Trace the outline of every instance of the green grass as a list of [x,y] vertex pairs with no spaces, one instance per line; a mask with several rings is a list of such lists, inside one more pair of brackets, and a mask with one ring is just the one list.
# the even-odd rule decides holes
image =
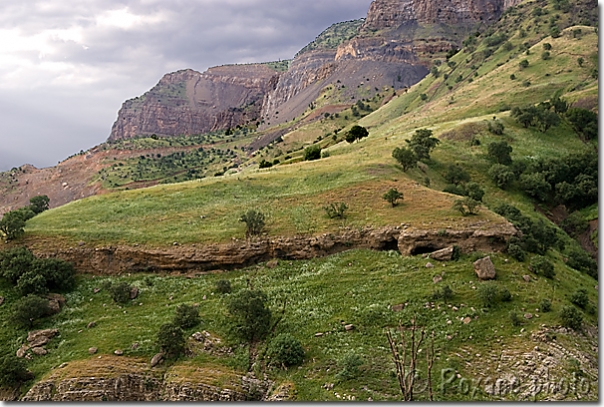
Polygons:
[[[229,317],[225,307],[229,296],[214,293],[214,285],[218,279],[228,279],[233,287],[233,293],[246,287],[249,281],[255,288],[266,292],[274,314],[279,315],[285,302],[285,313],[273,336],[283,332],[293,333],[302,343],[307,355],[301,369],[268,371],[273,381],[294,383],[298,400],[336,400],[334,393],[355,395],[358,400],[399,400],[400,396],[386,339],[384,329],[417,317],[420,324],[437,332],[435,342],[438,353],[435,370],[455,366],[463,377],[475,377],[480,373],[456,355],[462,347],[474,353],[486,354],[503,346],[527,351],[535,345],[529,340],[531,332],[540,328],[541,324],[557,325],[557,311],[569,301],[565,298],[578,287],[586,287],[594,304],[598,299],[593,280],[565,266],[554,255],[557,276],[555,281],[539,278],[528,285],[521,277],[527,273],[525,264],[505,260],[501,254],[493,257],[498,272],[497,285],[509,289],[513,297],[511,303],[501,303],[488,311],[483,310],[474,287],[484,284],[477,281],[471,265],[479,253],[445,265],[436,262],[436,269],[425,269],[427,261],[420,258],[404,258],[393,252],[376,252],[356,250],[312,261],[280,261],[276,268],[253,267],[225,274],[207,275],[192,278],[138,274],[124,277],[102,277],[80,276],[77,290],[66,296],[68,305],[61,313],[44,321],[40,327],[57,327],[61,334],[48,345],[49,355],[33,359],[28,365],[38,380],[61,363],[91,359],[87,349],[92,346],[99,348],[99,355],[106,355],[123,348],[126,358],[149,360],[158,350],[154,337],[160,325],[171,320],[177,305],[199,303],[203,324],[187,331],[188,336],[198,330],[206,330],[222,338],[226,345],[236,345],[238,341],[228,334]],[[179,359],[173,367],[185,378],[196,369],[214,365],[244,373],[245,352],[238,351],[234,356],[218,357],[203,354]],[[140,296],[126,307],[114,304],[105,290],[95,295],[92,291],[106,281],[125,281],[140,288]],[[24,339],[26,332],[12,329],[6,322],[10,303],[15,299],[13,289],[3,287],[8,303],[0,309],[3,323],[1,336],[3,349],[14,351]],[[341,383],[336,382],[337,360],[350,349],[363,357],[360,377]],[[434,310],[424,308],[433,291],[445,284],[450,285],[455,295],[448,305],[438,301]],[[509,322],[508,313],[514,309],[523,315],[522,308],[540,316],[515,327]],[[542,298],[550,298],[553,304],[552,313],[535,312]],[[454,392],[436,399],[463,400],[468,398]],[[402,312],[394,313],[388,307],[402,303],[409,304]],[[350,333],[344,330],[342,322],[355,324],[356,329]],[[444,272],[444,281],[435,285],[431,278]],[[322,389],[324,383],[337,383],[332,392]],[[589,323],[596,323],[597,315],[584,314]],[[552,376],[566,375],[563,370],[552,369]],[[467,315],[474,319],[467,326],[461,322]],[[90,321],[98,323],[94,328],[85,328]],[[426,400],[427,394],[420,394],[417,399]],[[487,394],[479,394],[479,399],[489,399]],[[130,346],[136,342],[140,345],[135,351]],[[314,337],[317,332],[325,333],[324,337]],[[583,337],[571,340],[583,343]],[[558,334],[560,342],[567,336]],[[449,305],[459,307],[455,312]]]

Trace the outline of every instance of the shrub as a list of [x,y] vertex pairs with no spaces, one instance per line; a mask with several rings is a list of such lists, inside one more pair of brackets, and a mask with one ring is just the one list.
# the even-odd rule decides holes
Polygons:
[[433,293],[432,298],[435,300],[442,299],[446,304],[448,300],[449,300],[453,298],[454,294],[453,290],[448,286],[450,285],[446,285],[442,287],[443,288],[437,290]]
[[[14,240],[20,237],[24,234],[24,230],[26,223],[26,217],[24,213],[19,211],[10,211],[5,213],[0,221],[0,230],[4,235],[7,241]],[[34,213],[30,211],[32,214]]]
[[269,162],[264,159],[263,158],[259,164],[259,168],[262,169],[271,168],[273,165],[273,163]]
[[477,214],[479,210],[480,202],[477,201],[469,197],[465,197],[464,199],[458,200],[455,201],[452,208],[460,212],[464,216],[473,215]]
[[21,383],[33,378],[33,376],[26,368],[24,359],[15,356],[11,354],[8,354],[0,357],[0,387],[11,388],[15,387]]
[[266,306],[267,295],[260,291],[245,290],[238,293],[231,298],[228,304],[228,311],[234,318],[232,329],[235,334],[251,343],[257,340],[263,339],[268,333],[272,316],[270,309]]
[[552,49],[552,47],[550,43],[544,43],[543,45],[543,49],[546,51],[548,51]]
[[61,259],[51,258],[46,259],[35,259],[32,263],[31,268],[34,273],[44,276],[47,288],[52,291],[69,291],[74,288],[76,283],[75,278],[75,270],[72,264]]
[[448,183],[458,185],[461,183],[465,183],[470,181],[470,177],[469,173],[462,168],[459,164],[449,164],[447,172],[444,176]]
[[489,144],[488,149],[488,156],[493,159],[496,163],[505,165],[509,165],[513,162],[510,155],[513,149],[506,141],[501,141],[499,142],[493,142]]
[[173,323],[178,326],[182,329],[188,329],[193,327],[201,323],[201,319],[199,315],[199,310],[197,306],[182,304],[176,308],[176,312],[173,319]]
[[49,307],[48,300],[39,297],[34,294],[30,294],[17,300],[13,306],[11,320],[17,325],[26,328],[32,328],[35,324],[37,320],[49,314]]
[[495,306],[497,302],[498,298],[498,291],[496,285],[490,283],[486,283],[480,285],[478,289],[478,296],[482,303],[483,307],[488,308]]
[[549,51],[544,51],[541,55],[541,59],[544,60],[549,60],[551,57],[551,55]]
[[304,160],[307,161],[317,160],[321,158],[321,147],[317,145],[307,147],[304,151]]
[[348,210],[348,206],[343,202],[336,202],[323,207],[324,210],[329,218],[332,219],[338,218],[341,219],[345,218],[345,212]]
[[257,236],[261,235],[264,230],[265,226],[265,216],[262,212],[252,209],[248,210],[248,211],[241,215],[239,221],[246,223],[246,238],[253,236]]
[[460,185],[450,184],[448,186],[447,184],[443,190],[443,192],[449,193],[461,196],[466,196],[466,191],[464,187]]
[[303,361],[305,353],[299,340],[294,337],[291,334],[286,333],[282,334],[279,334],[269,345],[267,353],[271,360],[269,364],[274,364],[286,367],[300,365]]
[[510,185],[516,178],[514,173],[508,166],[501,164],[495,164],[489,169],[488,174],[495,183],[499,188],[504,189]]
[[345,139],[348,143],[352,143],[357,140],[359,140],[369,135],[369,133],[367,129],[361,126],[357,125],[356,125],[351,128],[351,129],[346,135]]
[[587,290],[583,289],[579,289],[572,294],[570,300],[572,303],[583,309],[584,309],[588,306],[589,300]]
[[121,283],[111,285],[108,290],[114,302],[122,304],[127,304],[130,300],[130,294],[132,287],[128,283],[124,282],[119,282]]
[[505,287],[501,288],[498,294],[499,294],[499,297],[500,301],[505,302],[509,302],[512,300],[512,296],[509,290]]
[[496,135],[503,135],[504,131],[505,128],[503,124],[500,120],[495,119],[491,121],[488,121],[487,126],[488,124],[488,131]]
[[16,284],[20,277],[31,268],[31,265],[35,258],[32,252],[28,249],[24,247],[17,247],[0,252],[0,276],[6,278],[11,284]]
[[404,198],[402,193],[400,192],[395,188],[391,188],[390,190],[383,195],[383,199],[390,203],[394,208],[397,204],[397,200],[402,200]]
[[568,255],[567,265],[574,269],[585,273],[597,280],[598,278],[598,266],[596,261],[590,257],[588,253],[583,250],[579,249],[573,249]]
[[215,285],[215,291],[221,294],[231,293],[232,289],[230,281],[226,280],[218,280]]
[[550,300],[548,299],[543,299],[540,303],[540,308],[541,312],[545,312],[544,313],[552,311],[551,310],[552,304]]
[[472,182],[468,182],[465,187],[467,196],[472,199],[476,201],[481,202],[485,192],[480,186],[478,183]]
[[363,365],[363,359],[358,355],[352,351],[348,351],[338,362],[340,370],[334,377],[340,382],[350,380],[358,376],[359,372],[359,367]]
[[552,279],[555,277],[555,273],[553,264],[546,258],[542,256],[537,256],[531,259],[530,265],[533,272],[539,275],[542,275],[547,278]]
[[170,357],[177,357],[185,352],[185,340],[183,331],[179,326],[173,323],[168,323],[161,326],[157,334],[157,343],[163,353]]
[[529,61],[527,59],[523,59],[525,60],[520,61],[519,65],[520,69],[524,69],[528,67],[529,65]]
[[520,262],[524,262],[526,256],[525,252],[520,245],[513,243],[509,243],[507,249],[507,253],[513,258]]
[[572,237],[576,237],[580,234],[586,231],[588,227],[588,222],[583,216],[580,212],[576,211],[567,217],[560,225],[564,231]]
[[17,288],[20,293],[24,296],[30,294],[35,294],[42,295],[48,293],[47,282],[46,278],[44,276],[33,271],[29,271],[21,275],[17,283]]
[[516,311],[512,311],[509,313],[509,317],[511,322],[513,326],[520,326],[521,324],[521,320]]
[[563,306],[560,313],[561,324],[565,327],[570,328],[576,331],[580,330],[583,322],[583,318],[580,312],[575,308],[571,306]]

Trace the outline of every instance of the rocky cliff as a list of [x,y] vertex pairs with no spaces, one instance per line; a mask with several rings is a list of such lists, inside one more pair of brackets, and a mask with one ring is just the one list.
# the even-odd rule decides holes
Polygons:
[[126,101],[123,105],[113,126],[109,140],[114,140],[152,134],[171,136],[197,134],[226,129],[258,121],[264,95],[273,89],[277,81],[279,73],[265,65],[260,64],[214,67],[203,73],[188,69],[165,75],[156,86],[142,96]]

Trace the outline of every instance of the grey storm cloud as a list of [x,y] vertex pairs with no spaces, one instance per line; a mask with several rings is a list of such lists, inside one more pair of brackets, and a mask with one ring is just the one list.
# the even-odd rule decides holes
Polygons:
[[212,66],[235,63],[263,62],[290,58],[332,23],[365,17],[371,0],[173,0],[129,0],[52,0],[19,2],[0,0],[0,103],[0,119],[3,125],[0,134],[0,171],[27,163],[42,167],[52,165],[72,154],[103,142],[108,136],[122,102],[143,93],[155,85],[165,73],[187,68],[203,71]]

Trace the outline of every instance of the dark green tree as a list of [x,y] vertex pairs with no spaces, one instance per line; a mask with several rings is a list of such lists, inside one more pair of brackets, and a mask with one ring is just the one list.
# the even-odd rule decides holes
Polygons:
[[417,164],[418,159],[414,151],[409,148],[402,148],[396,147],[392,153],[393,158],[395,158],[403,168],[403,171],[407,172],[406,171],[411,168],[414,168]]
[[566,117],[576,132],[584,137],[584,139],[589,140],[596,139],[598,136],[598,115],[592,111],[580,108],[570,108],[566,113]]
[[363,127],[355,124],[347,134],[345,138],[348,143],[352,143],[357,140],[367,137],[369,133],[367,129]]
[[502,164],[494,164],[489,170],[488,174],[499,188],[504,189],[510,185],[514,181],[516,177],[513,171],[509,167]]
[[116,303],[125,304],[130,301],[130,294],[132,287],[126,282],[119,282],[121,283],[114,284],[109,287],[109,291],[112,298]]
[[397,204],[397,201],[403,199],[403,194],[400,192],[395,188],[391,188],[383,195],[383,199],[390,203],[394,208]]
[[418,129],[412,137],[411,140],[405,140],[408,144],[410,149],[413,150],[419,161],[420,160],[424,159],[429,160],[430,158],[430,154],[439,143],[440,145],[440,140],[432,136],[432,130],[426,129]]
[[16,247],[18,248],[13,248],[0,252],[0,276],[6,278],[11,284],[15,285],[21,276],[25,273],[30,270],[35,257],[31,251],[24,247]]
[[478,183],[472,182],[468,182],[465,186],[467,196],[472,199],[476,201],[481,202],[485,192],[480,186]]
[[49,204],[50,198],[46,195],[40,195],[34,197],[30,199],[30,203],[29,207],[36,215],[41,213],[49,209]]
[[[27,217],[27,213],[21,210],[8,211],[10,212],[5,213],[0,221],[0,231],[4,235],[6,240],[9,241],[14,240],[20,237],[24,234],[24,229],[26,225]],[[30,209],[29,212],[33,215]]]
[[18,358],[12,354],[6,354],[0,358],[0,387],[8,388],[12,388],[33,378],[33,375],[27,369],[24,359]]
[[304,150],[304,160],[306,161],[310,161],[317,160],[321,158],[321,147],[317,145],[313,145],[308,147]]
[[455,201],[452,208],[460,212],[462,216],[475,215],[477,214],[481,203],[469,197],[465,197],[465,198]]
[[185,352],[185,340],[183,331],[179,326],[173,323],[168,323],[161,326],[157,334],[157,343],[161,350],[163,352],[169,357],[177,357]]
[[564,306],[560,312],[560,317],[562,325],[568,328],[570,328],[576,331],[580,330],[582,326],[583,318],[580,311],[578,311],[575,307],[569,306]]
[[232,296],[228,304],[228,310],[233,318],[233,332],[241,338],[251,343],[264,339],[269,331],[272,315],[271,311],[266,304],[267,300],[266,294],[261,291],[244,290]]
[[199,310],[197,306],[182,304],[177,306],[175,315],[173,321],[173,323],[182,329],[188,329],[194,327],[201,323],[201,319],[199,315]]
[[512,162],[511,155],[510,155],[513,149],[506,141],[499,141],[497,142],[493,142],[488,145],[488,156],[496,162],[496,163],[504,165],[510,165]]
[[252,209],[248,210],[248,211],[241,215],[239,221],[246,224],[246,238],[250,238],[252,236],[258,236],[262,234],[264,230],[265,226],[265,216],[262,212]]
[[305,353],[300,341],[290,334],[285,333],[283,334],[279,334],[270,344],[267,351],[267,354],[270,359],[270,365],[283,366],[287,367],[300,365],[303,361]]
[[447,172],[444,176],[445,180],[446,180],[451,184],[460,185],[458,184],[469,182],[471,178],[468,172],[463,169],[459,164],[449,164]]
[[30,294],[21,298],[13,304],[11,320],[18,326],[31,329],[39,319],[49,314],[49,301],[34,294]]

